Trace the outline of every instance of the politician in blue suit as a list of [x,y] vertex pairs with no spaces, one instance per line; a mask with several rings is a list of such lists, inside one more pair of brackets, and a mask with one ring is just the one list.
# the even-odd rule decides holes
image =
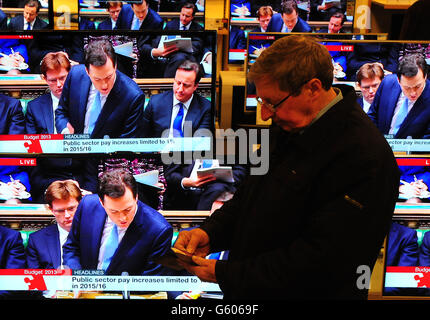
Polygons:
[[[61,52],[49,52],[43,59],[40,65],[42,75],[40,76],[47,82],[50,91],[29,102],[27,106],[27,111],[25,115],[26,121],[26,133],[31,134],[52,134],[56,133],[54,119],[54,113],[58,106],[64,83],[71,68],[71,64],[65,53]],[[37,160],[37,166],[32,168],[30,172],[30,181],[32,188],[32,198],[35,203],[42,203],[45,201],[44,192],[52,182],[59,180],[72,179],[78,181],[80,184],[84,182],[84,177],[82,173],[82,167],[79,161],[74,161],[70,158],[42,158]]]
[[397,139],[403,139],[410,137],[417,139],[425,139],[430,138],[430,83],[427,79],[427,66],[424,58],[419,55],[407,55],[399,63],[397,75],[389,75],[384,78],[378,88],[368,114],[369,116],[383,134],[391,134]]
[[[133,80],[116,69],[116,57],[113,47],[108,41],[101,40],[90,42],[86,49],[85,60],[85,65],[79,65],[72,68],[64,84],[63,90],[55,116],[55,125],[58,133],[89,134],[91,138],[100,139],[106,136],[113,138],[131,138],[141,136],[142,115],[145,97],[143,92]],[[97,191],[97,164],[89,160],[86,167],[86,180],[81,187],[92,192]]]
[[22,238],[19,232],[15,230],[0,226],[0,269],[19,269],[26,268],[26,264],[25,253]]
[[[10,229],[0,225],[0,269],[22,269],[26,268],[26,263],[25,250],[23,244],[22,238],[19,232],[15,230]],[[0,290],[0,299],[6,299],[17,298],[17,292],[11,291],[6,291]]]
[[[143,119],[143,127],[144,137],[153,137],[184,136],[187,132],[187,124],[191,125],[189,133],[192,135],[197,129],[202,128],[209,129],[213,128],[213,120],[210,101],[196,93],[201,76],[199,64],[191,61],[186,60],[177,69],[173,85],[173,89],[151,97],[145,109]],[[181,119],[178,123],[178,127],[172,126],[181,110],[180,104],[182,104],[182,115]]]
[[410,228],[401,225],[397,223],[393,222],[388,236],[388,240],[386,260],[386,266],[418,266],[418,240],[416,231]]
[[428,232],[426,232],[423,237],[422,242],[420,246],[419,257],[419,265],[422,266],[430,266],[430,233]]
[[311,32],[312,30],[310,26],[302,19],[299,17],[297,3],[293,0],[288,0],[281,3],[281,12],[273,15],[271,19],[267,28],[267,32]]
[[[141,31],[152,30],[162,30],[164,22],[157,12],[150,8],[147,0],[142,0],[140,3],[124,4],[118,17],[116,29],[123,30],[137,30]],[[153,47],[153,43],[156,39],[156,35],[143,32],[137,37],[137,45],[140,55],[138,63],[137,74],[137,78],[147,78],[156,77],[158,72],[153,67],[151,63],[152,59],[151,52]]]
[[[418,240],[416,231],[412,229],[394,222],[393,222],[389,232],[388,237],[386,260],[386,266],[419,266],[419,255]],[[385,294],[394,295],[405,295],[409,292],[414,291],[409,288],[385,287],[384,290]]]
[[106,172],[100,178],[99,195],[87,195],[81,201],[75,214],[70,233],[63,249],[63,264],[68,266],[72,269],[104,269],[107,274],[118,275],[125,271],[132,275],[154,275],[163,273],[164,268],[152,260],[163,255],[170,249],[172,238],[172,228],[161,214],[138,200],[137,193],[137,183],[131,173],[120,169]]
[[45,199],[49,209],[55,217],[56,223],[39,230],[30,234],[26,248],[27,264],[28,268],[43,269],[57,269],[62,263],[62,246],[65,242],[70,231],[74,215],[80,200],[82,199],[82,193],[77,183],[72,180],[66,180],[62,181],[58,180],[50,184],[45,193]]
[[96,28],[99,30],[112,30],[115,28],[117,20],[122,8],[122,2],[118,1],[110,1],[112,2],[107,2],[107,10],[109,14],[109,18],[106,19],[99,23],[98,27]]
[[[202,59],[204,48],[204,41],[203,37],[197,36],[191,36],[192,48],[192,52],[187,52],[174,48],[172,53],[169,48],[165,49],[163,48],[158,48],[159,43],[158,39],[153,43],[158,45],[152,51],[153,58],[157,58],[155,53],[158,52],[162,55],[162,61],[164,60],[165,64],[164,77],[173,78],[175,75],[176,70],[181,63],[186,60],[191,60],[200,62]],[[204,29],[199,23],[194,20],[197,7],[192,3],[186,3],[182,6],[179,17],[166,23],[164,30],[173,31],[181,30],[188,31],[203,31]],[[164,54],[166,49],[168,54],[164,55]]]

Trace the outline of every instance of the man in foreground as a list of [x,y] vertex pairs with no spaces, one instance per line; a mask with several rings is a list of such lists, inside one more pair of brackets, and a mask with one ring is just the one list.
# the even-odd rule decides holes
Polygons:
[[[197,229],[181,232],[175,246],[197,256],[192,259],[198,266],[186,265],[186,269],[205,281],[217,282],[222,290],[226,299],[348,299],[367,298],[367,290],[357,287],[357,268],[364,265],[372,269],[389,228],[398,193],[399,171],[389,145],[357,103],[354,89],[346,86],[332,87],[333,67],[330,54],[323,46],[308,38],[293,35],[278,40],[261,54],[250,70],[249,80],[255,83],[258,99],[262,106],[262,119],[272,119],[275,124],[271,129],[270,164],[268,173],[263,176],[251,176],[241,186],[232,199],[215,212]],[[203,259],[209,252],[230,250],[228,261]]]

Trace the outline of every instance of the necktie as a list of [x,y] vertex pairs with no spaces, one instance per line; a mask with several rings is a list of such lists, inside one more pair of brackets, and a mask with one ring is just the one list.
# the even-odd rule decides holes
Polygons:
[[25,30],[31,30],[31,24],[29,23],[27,23],[27,29]]
[[115,223],[109,236],[106,244],[104,256],[103,258],[102,269],[105,270],[107,269],[118,246],[118,235],[117,226]]
[[139,30],[139,19],[136,18],[134,23],[132,27],[132,30]]
[[175,118],[173,124],[173,137],[183,137],[182,124],[184,112],[182,103],[178,103],[179,107],[179,109],[178,113]]
[[88,132],[90,135],[93,132],[96,122],[101,111],[101,100],[100,93],[101,92],[97,91],[94,101],[91,107],[89,119],[89,123]]
[[401,125],[406,117],[408,113],[408,99],[406,98],[399,111],[394,125],[393,132],[394,136],[397,133]]

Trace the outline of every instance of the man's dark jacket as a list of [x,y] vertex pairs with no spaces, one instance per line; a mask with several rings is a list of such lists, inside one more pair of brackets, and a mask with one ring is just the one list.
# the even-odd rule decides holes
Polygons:
[[212,252],[230,249],[229,260],[216,262],[216,277],[226,299],[354,299],[367,297],[367,289],[359,289],[363,281],[359,267],[366,266],[372,269],[390,225],[398,193],[399,171],[393,154],[387,142],[356,102],[357,96],[351,87],[342,86],[343,100],[337,103],[302,133],[289,134],[281,130],[271,135],[270,167],[268,173],[262,176],[250,175],[243,183],[233,198],[209,217],[202,227],[209,235]]

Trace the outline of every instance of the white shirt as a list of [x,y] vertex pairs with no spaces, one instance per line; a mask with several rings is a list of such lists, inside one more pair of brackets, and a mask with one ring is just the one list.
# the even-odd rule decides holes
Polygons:
[[63,261],[63,248],[62,248],[66,241],[68,236],[69,232],[57,224],[57,226],[59,233],[60,251],[60,261]]
[[[176,99],[176,98],[173,94],[173,104],[171,121],[170,126],[169,134],[169,138],[172,138],[173,136],[173,123],[179,111],[179,105],[180,101]],[[183,128],[185,119],[190,105],[193,98],[193,94],[190,99],[188,101],[184,102],[183,101],[184,109],[183,107],[184,113],[182,121],[182,130]]]
[[[24,23],[23,30],[27,30],[28,24],[28,23],[24,18]],[[34,22],[35,24],[36,19],[34,19],[30,24],[30,30],[33,30]]]
[[[87,102],[84,124],[84,133],[88,133],[89,122],[91,106],[92,106],[97,93],[97,91],[93,84],[91,86]],[[107,95],[104,95],[100,94],[101,104],[101,110],[102,110],[107,98]]]
[[191,23],[191,22],[187,25],[183,25],[180,21],[179,23],[179,30],[189,30]]
[[55,125],[55,112],[58,107],[59,99],[60,98],[57,98],[51,91],[51,97],[53,109],[53,116],[54,130],[54,134],[58,133],[57,132]]
[[112,19],[111,18],[112,30],[114,29],[116,25],[116,21],[115,21]]
[[364,99],[365,98],[362,98],[363,104],[363,110],[365,111],[366,115],[369,111],[371,104]]

